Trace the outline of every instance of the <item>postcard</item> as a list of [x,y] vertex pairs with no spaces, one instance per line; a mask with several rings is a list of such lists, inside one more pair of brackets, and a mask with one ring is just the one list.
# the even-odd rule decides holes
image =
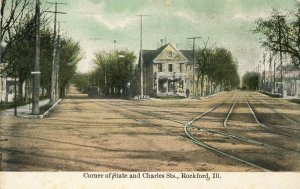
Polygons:
[[292,0],[89,0],[1,0],[0,47],[0,189],[19,188],[178,188],[299,188],[300,166],[300,1]]

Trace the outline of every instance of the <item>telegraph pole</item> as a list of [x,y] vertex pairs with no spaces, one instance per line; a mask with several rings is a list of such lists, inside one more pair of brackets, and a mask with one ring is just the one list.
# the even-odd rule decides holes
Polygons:
[[67,14],[64,12],[58,12],[57,9],[57,5],[66,5],[66,3],[51,2],[47,2],[47,3],[56,5],[55,6],[55,10],[53,11],[45,11],[54,14],[54,30],[53,37],[54,41],[53,58],[52,67],[51,84],[50,102],[52,104],[54,104],[56,102],[57,96],[56,94],[58,94],[57,88],[56,86],[57,82],[56,80],[58,79],[57,74],[58,76],[57,70],[58,72],[57,68],[58,68],[56,64],[58,64],[57,61],[58,41],[56,31],[57,18],[57,14]]
[[[0,67],[2,66],[2,14],[0,11]],[[2,69],[1,67],[0,74],[0,80],[1,84],[0,93],[0,102],[2,102],[2,97],[3,99],[2,95],[3,93],[2,78],[3,76]],[[0,10],[2,9],[2,0],[0,0]]]
[[282,87],[281,85],[281,91],[280,91],[282,98],[283,96],[283,68],[282,53],[282,31],[281,20],[279,20],[284,18],[285,17],[281,15],[277,15],[273,17],[277,18],[275,19],[277,20],[278,34],[279,46],[280,66],[280,79],[281,83]]
[[258,68],[258,77],[259,87],[258,85],[259,88],[259,92],[261,89],[261,81],[260,68],[261,61],[259,61],[258,66],[257,70]]
[[265,64],[266,55],[264,52],[263,57],[263,64],[264,68],[263,75],[264,73],[263,84],[264,82],[263,89],[264,93],[266,89],[266,77]]
[[280,93],[281,91],[281,97],[283,97],[283,68],[282,53],[282,30],[281,25],[279,20],[278,19],[279,34],[279,39],[280,45],[279,43],[280,47],[279,46],[280,50],[280,76],[281,84],[281,88],[279,89],[281,89]]
[[273,86],[274,84],[273,88],[274,86],[274,94],[276,94],[276,82],[275,84],[276,76],[276,60],[274,60],[274,81]]
[[[192,39],[193,41],[193,58],[192,71],[193,75],[192,73],[193,77],[192,75],[193,79],[193,95],[195,98],[195,40],[200,38],[202,37],[191,37],[186,39]],[[202,88],[201,90],[203,90]]]
[[33,97],[32,114],[39,114],[39,100],[40,82],[40,0],[36,0],[35,16],[36,22],[36,48],[35,59],[34,72],[32,72],[33,76]]
[[144,88],[143,81],[144,83],[143,72],[143,41],[142,43],[143,39],[143,17],[149,16],[151,15],[136,15],[139,16],[141,21],[140,24],[140,56],[141,72],[141,87],[140,85],[141,89],[141,98],[143,98],[144,94]]
[[272,83],[273,81],[272,77],[273,79],[272,74],[272,63],[273,59],[272,61],[273,56],[272,51],[270,51],[269,64],[270,79],[270,86],[269,84],[270,88],[270,91],[268,91],[272,93],[272,87],[273,89],[272,85],[273,87]]
[[60,22],[59,25],[58,29],[57,42],[57,53],[56,58],[55,71],[56,75],[54,76],[56,76],[55,91],[56,92],[55,95],[55,102],[57,102],[59,98],[59,81],[58,83],[59,79],[59,65],[60,49]]

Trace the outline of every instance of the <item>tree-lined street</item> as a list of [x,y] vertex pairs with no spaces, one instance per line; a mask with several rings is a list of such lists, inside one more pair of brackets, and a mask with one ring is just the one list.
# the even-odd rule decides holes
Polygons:
[[[137,101],[89,99],[85,96],[73,91],[58,107],[49,118],[34,121],[20,118],[6,117],[1,117],[1,138],[2,170],[7,171],[81,171],[85,170],[94,171],[243,171],[263,171],[263,169],[231,158],[195,144],[183,131],[186,124],[197,117],[199,121],[193,123],[193,128],[189,131],[193,136],[217,149],[268,169],[278,171],[298,171],[300,163],[299,153],[299,121],[300,109],[298,105],[281,100],[277,101],[261,94],[235,91],[222,93],[214,97],[202,100],[185,99],[181,100],[155,100]],[[259,120],[271,129],[264,128],[258,125],[242,96],[247,97],[254,109]],[[278,114],[286,116],[295,121],[294,125],[287,120],[274,120],[275,113],[263,105],[263,103],[274,108]],[[235,98],[239,98],[227,123],[227,128],[223,128],[223,123],[233,103]],[[217,104],[221,105],[201,119],[198,116],[207,111]],[[196,127],[200,129],[211,129],[209,130],[195,130]],[[237,132],[240,136],[231,133]]]
[[300,2],[295,0],[281,1],[215,1],[205,0],[167,1],[126,0],[122,1],[82,0],[65,0],[61,2],[48,2],[41,0],[1,0],[0,16],[0,171],[163,171],[195,171],[199,172],[226,171],[244,172],[283,171],[295,172],[300,171],[300,66]]

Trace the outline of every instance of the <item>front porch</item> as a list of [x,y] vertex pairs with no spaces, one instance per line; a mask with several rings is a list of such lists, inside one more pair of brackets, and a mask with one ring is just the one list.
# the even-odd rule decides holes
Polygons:
[[178,77],[177,78],[175,74],[173,74],[172,77],[155,77],[155,84],[154,89],[156,89],[156,95],[159,96],[182,96],[186,97],[186,78],[181,76],[183,76],[184,75],[179,75],[177,74]]

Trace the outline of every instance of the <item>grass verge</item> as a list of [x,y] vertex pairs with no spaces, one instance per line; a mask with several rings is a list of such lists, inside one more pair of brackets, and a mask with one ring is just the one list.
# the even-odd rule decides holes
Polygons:
[[291,102],[295,103],[300,104],[300,99],[290,99],[289,102]]
[[156,98],[160,99],[171,100],[183,99],[186,97],[180,96],[161,96]]
[[269,96],[273,98],[281,98],[281,95],[277,94],[273,94],[265,92],[259,92],[261,93]]
[[53,106],[49,103],[47,104],[46,104],[40,107],[40,114],[43,114],[51,108]]

